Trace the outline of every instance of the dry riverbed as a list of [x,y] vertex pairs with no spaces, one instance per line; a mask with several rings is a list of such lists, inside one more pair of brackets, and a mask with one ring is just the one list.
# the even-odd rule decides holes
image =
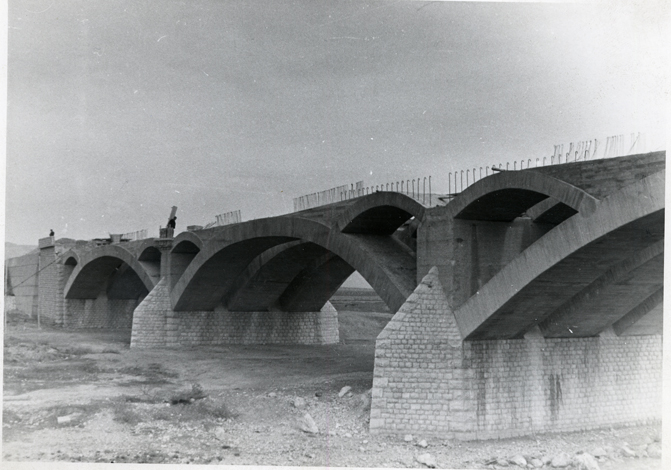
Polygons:
[[[369,391],[372,385],[374,338],[391,316],[378,313],[340,312],[342,344],[327,346],[239,346],[154,350],[129,349],[129,331],[40,329],[33,323],[12,317],[4,332],[3,463],[36,461],[307,466],[332,467],[379,467],[506,468],[552,468],[552,460],[565,455],[570,468],[577,468],[588,452],[601,469],[661,469],[659,425],[613,428],[577,433],[556,434],[483,442],[463,442],[424,436],[371,436],[368,432]],[[306,431],[314,423],[317,433]],[[341,393],[343,387],[352,387],[348,393]]]

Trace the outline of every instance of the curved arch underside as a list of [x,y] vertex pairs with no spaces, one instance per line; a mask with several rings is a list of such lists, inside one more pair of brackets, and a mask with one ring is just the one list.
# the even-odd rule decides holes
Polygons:
[[664,191],[664,174],[657,173],[625,188],[599,202],[594,210],[577,214],[549,232],[507,265],[462,306],[455,313],[463,338],[470,340],[519,338],[537,324],[547,337],[594,336],[617,321],[660,289],[663,282]]
[[261,311],[280,309],[287,311],[315,311],[320,309],[344,281],[357,269],[393,311],[397,311],[415,288],[416,264],[414,255],[408,247],[391,235],[343,234],[322,223],[309,220],[303,212],[300,217],[282,217],[253,221],[233,226],[219,228],[216,236],[198,253],[170,292],[174,310],[212,310],[222,304],[231,311]]
[[276,246],[263,253],[250,264],[232,288],[230,297],[223,300],[229,311],[267,311],[275,308],[286,311],[318,311],[354,270],[340,258],[334,255],[324,248],[313,243],[297,241]]
[[72,299],[96,299],[102,292],[106,292],[109,298],[132,299],[142,295],[146,295],[154,286],[157,279],[153,278],[144,268],[141,262],[129,252],[120,246],[107,246],[99,247],[81,257],[80,262],[76,265],[67,282],[64,290],[65,298]]
[[570,184],[539,172],[529,171],[522,172],[503,172],[478,181],[458,195],[447,207],[450,215],[456,218],[466,219],[509,222],[545,200],[549,198],[576,212],[584,211],[589,212],[593,211],[598,201],[586,192]]
[[72,299],[95,299],[104,292],[111,299],[135,299],[142,295],[146,295],[149,290],[135,271],[129,265],[117,258],[104,256],[89,262],[77,273],[72,273],[73,281],[66,291],[65,298]]

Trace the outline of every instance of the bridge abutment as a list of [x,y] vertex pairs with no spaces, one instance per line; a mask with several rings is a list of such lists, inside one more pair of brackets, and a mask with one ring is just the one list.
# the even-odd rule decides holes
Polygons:
[[136,309],[133,316],[133,326],[131,340],[131,347],[141,348],[158,347],[174,347],[233,344],[333,344],[339,343],[338,318],[336,309],[328,302],[319,312],[230,312],[220,306],[213,311],[173,311],[170,302],[167,278],[163,278]]
[[620,337],[610,334],[587,338],[545,338],[535,329],[523,339],[462,342],[456,322],[434,267],[379,336],[377,341],[370,424],[371,433],[402,433],[413,432],[459,439],[488,439],[527,435],[536,432],[574,431],[623,424],[661,421],[662,379],[662,335]]
[[36,277],[36,281],[38,288],[38,296],[37,313],[39,321],[51,325],[62,326],[64,321],[64,301],[62,293],[67,278],[64,274],[64,267],[61,263],[57,262],[57,252],[54,237],[48,237],[38,240],[39,251]]

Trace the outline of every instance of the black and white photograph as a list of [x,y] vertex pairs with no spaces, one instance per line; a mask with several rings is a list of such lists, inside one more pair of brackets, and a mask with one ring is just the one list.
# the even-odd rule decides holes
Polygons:
[[269,0],[8,0],[4,6],[4,213],[4,287],[1,467],[13,470],[212,467],[637,470],[669,469],[671,347],[664,343],[664,271],[666,144],[669,136],[671,4],[664,0],[564,1]]

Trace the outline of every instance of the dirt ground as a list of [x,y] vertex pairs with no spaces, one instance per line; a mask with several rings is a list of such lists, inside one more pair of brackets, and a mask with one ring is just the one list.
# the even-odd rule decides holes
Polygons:
[[[424,468],[435,465],[432,461],[419,462],[427,452],[440,468],[520,468],[519,456],[523,456],[528,468],[552,468],[552,459],[565,452],[573,463],[568,468],[578,468],[576,456],[585,452],[596,455],[599,469],[662,469],[659,454],[660,426],[622,427],[575,433],[539,435],[525,438],[480,442],[463,442],[419,435],[411,437],[369,435],[367,426],[374,354],[374,338],[391,316],[383,313],[340,312],[341,344],[328,346],[238,346],[151,350],[129,349],[129,331],[40,329],[32,322],[13,319],[5,326],[2,445],[2,463],[11,469],[10,462],[88,462],[351,467],[405,467]],[[303,416],[308,412],[319,432],[306,432]],[[350,392],[340,397],[342,387],[351,387]]]

